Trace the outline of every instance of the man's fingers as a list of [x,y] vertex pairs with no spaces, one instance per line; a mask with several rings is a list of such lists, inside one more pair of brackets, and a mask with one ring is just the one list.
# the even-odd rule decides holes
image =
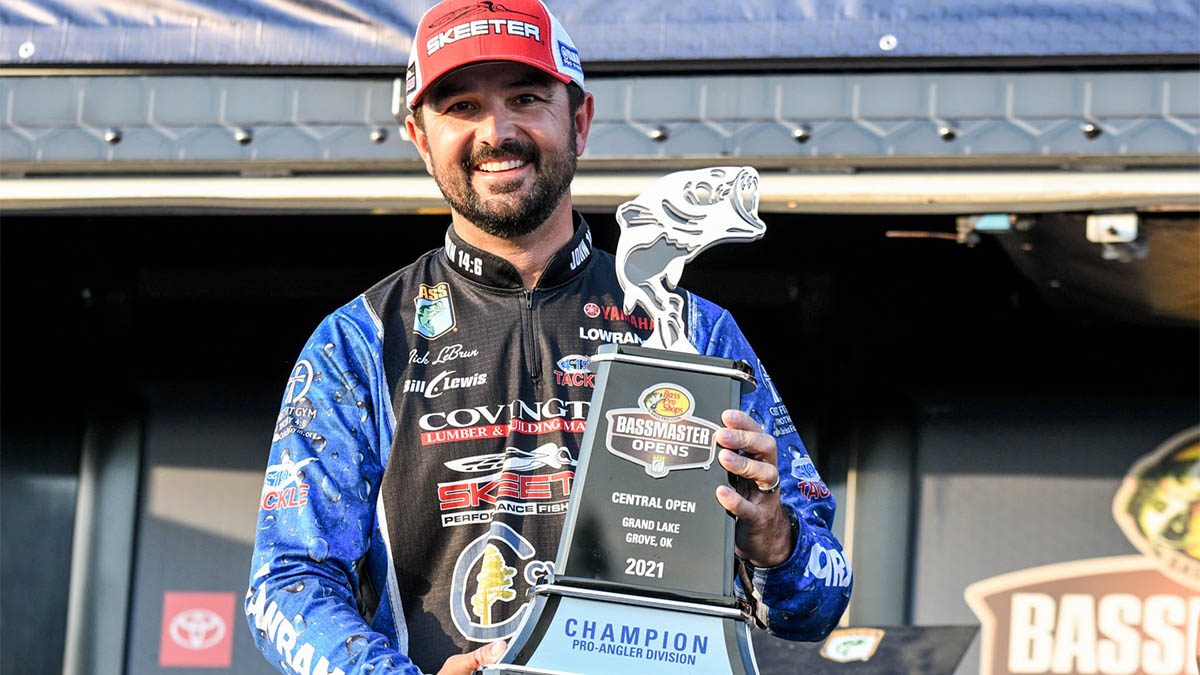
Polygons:
[[761,427],[749,416],[738,410],[726,410],[722,416],[722,422],[727,426],[717,431],[716,436],[717,443],[723,447],[733,450],[741,450],[764,462],[774,464],[776,460],[777,446],[774,438],[762,432]]
[[761,432],[762,428],[752,417],[740,410],[736,409],[728,409],[723,412],[721,418],[724,425],[728,428],[745,430],[755,432]]
[[727,486],[719,486],[716,491],[716,496],[719,503],[728,511],[739,519],[752,521],[758,516],[759,508],[754,504],[737,493],[737,491]]
[[443,666],[439,671],[438,675],[468,675],[481,666],[497,662],[504,652],[507,644],[503,641],[497,641],[480,647],[470,653],[451,656],[445,661]]
[[481,647],[472,652],[475,662],[476,667],[497,662],[504,652],[507,644],[503,641],[497,641]]
[[762,490],[767,490],[775,485],[780,476],[777,468],[772,464],[752,459],[729,450],[723,450],[719,453],[718,461],[725,469],[731,473],[755,482]]

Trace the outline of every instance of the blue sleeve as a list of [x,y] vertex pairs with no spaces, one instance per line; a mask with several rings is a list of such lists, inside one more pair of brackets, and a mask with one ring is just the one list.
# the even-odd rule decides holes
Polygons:
[[276,421],[259,507],[256,538],[245,610],[254,641],[270,663],[287,675],[351,675],[365,673],[420,673],[402,653],[407,636],[391,617],[401,608],[389,606],[387,589],[375,588],[382,601],[373,628],[363,619],[356,601],[360,588],[359,561],[387,562],[376,518],[376,505],[390,433],[387,392],[378,355],[381,337],[361,298],[322,321],[305,347],[286,383],[281,409]]
[[816,470],[771,379],[729,313],[704,299],[689,294],[689,324],[693,343],[701,353],[744,361],[754,367],[758,386],[754,392],[742,396],[741,409],[757,421],[777,441],[779,470],[781,475],[781,501],[794,519],[796,546],[789,560],[771,568],[757,570],[742,560],[743,573],[739,579],[740,592],[750,602],[757,625],[774,635],[791,640],[821,640],[834,628],[848,604],[852,586],[852,570],[841,545],[831,531],[836,508],[835,501]]

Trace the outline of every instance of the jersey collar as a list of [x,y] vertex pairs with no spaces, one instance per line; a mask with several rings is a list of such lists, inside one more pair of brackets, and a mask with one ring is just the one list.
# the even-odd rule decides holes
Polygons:
[[[523,283],[518,272],[509,262],[498,256],[468,244],[455,231],[452,223],[446,232],[443,252],[447,265],[461,275],[488,286],[501,288],[524,289]],[[590,229],[580,213],[574,211],[575,229],[572,238],[550,258],[539,277],[537,288],[546,288],[558,285],[574,277],[584,268],[591,258],[593,247]]]

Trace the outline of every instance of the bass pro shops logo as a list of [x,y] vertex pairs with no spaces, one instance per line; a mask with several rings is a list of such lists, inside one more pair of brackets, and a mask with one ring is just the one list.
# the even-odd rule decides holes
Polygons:
[[441,282],[432,286],[420,283],[418,294],[414,301],[416,312],[413,332],[431,340],[439,338],[455,328],[456,323],[450,286],[447,282]]
[[695,404],[695,397],[681,386],[670,383],[659,383],[644,390],[638,398],[639,408],[614,409],[606,413],[608,424],[606,447],[613,454],[644,467],[647,474],[655,478],[666,477],[670,471],[693,468],[709,468],[715,456],[715,432],[719,427],[711,422],[690,416]]

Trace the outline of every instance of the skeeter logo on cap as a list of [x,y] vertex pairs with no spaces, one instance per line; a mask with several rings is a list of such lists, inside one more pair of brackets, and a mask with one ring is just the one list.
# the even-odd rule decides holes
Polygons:
[[426,55],[431,55],[443,47],[463,39],[491,34],[506,35],[528,38],[541,43],[541,28],[535,24],[517,20],[505,19],[479,19],[460,24],[431,36],[426,43]]

